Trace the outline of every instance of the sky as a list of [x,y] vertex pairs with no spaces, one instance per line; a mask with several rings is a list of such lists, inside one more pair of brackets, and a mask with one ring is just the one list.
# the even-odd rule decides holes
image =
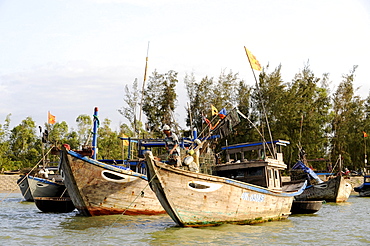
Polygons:
[[281,64],[283,82],[289,82],[308,64],[317,78],[328,72],[331,83],[330,88],[334,91],[345,74],[349,74],[354,65],[358,65],[355,76],[356,95],[366,98],[370,91],[370,1],[366,0],[245,0],[241,1],[229,0],[39,0],[0,0],[0,124],[4,124],[7,115],[11,113],[11,127],[16,126],[29,116],[41,127],[46,123],[48,110],[55,116],[57,122],[66,121],[71,128],[76,126],[75,119],[82,114],[92,115],[95,107],[99,107],[99,119],[110,118],[112,130],[118,130],[119,125],[128,121],[117,111],[124,106],[124,87],[137,79],[141,89],[144,75],[146,57],[148,53],[148,76],[155,70],[163,74],[171,70],[178,72],[178,83],[177,88],[179,96],[175,116],[180,125],[185,128],[185,106],[188,101],[184,84],[184,75],[193,73],[198,82],[206,76],[217,78],[223,71],[236,73],[250,86],[254,85],[254,78],[244,51],[244,45],[252,52],[263,67],[269,66],[269,72]]

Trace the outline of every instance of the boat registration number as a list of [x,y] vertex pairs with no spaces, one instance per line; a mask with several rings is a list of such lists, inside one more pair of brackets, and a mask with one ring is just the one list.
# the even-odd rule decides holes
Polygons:
[[251,194],[248,192],[243,192],[241,196],[242,201],[243,200],[257,202],[263,202],[265,197],[265,195],[261,194]]

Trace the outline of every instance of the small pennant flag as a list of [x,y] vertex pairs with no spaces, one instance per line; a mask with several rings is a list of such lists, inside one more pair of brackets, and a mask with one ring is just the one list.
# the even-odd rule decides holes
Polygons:
[[226,117],[227,113],[225,108],[223,108],[218,114],[221,119],[224,119]]
[[363,136],[364,138],[368,137],[368,134],[367,133],[363,131]]
[[56,122],[56,117],[50,113],[50,110],[48,113],[48,124],[55,124]]
[[218,115],[218,111],[216,107],[214,107],[211,103],[211,107],[212,117],[214,115]]
[[261,71],[262,69],[261,65],[260,64],[254,55],[244,46],[246,53],[248,57],[250,63],[253,69],[256,70]]

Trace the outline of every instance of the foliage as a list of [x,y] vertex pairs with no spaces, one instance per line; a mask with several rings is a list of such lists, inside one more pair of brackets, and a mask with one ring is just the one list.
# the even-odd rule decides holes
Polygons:
[[139,90],[138,89],[138,85],[137,80],[136,78],[132,85],[131,90],[127,84],[125,87],[125,94],[124,101],[126,106],[121,107],[118,111],[127,119],[132,127],[133,127],[134,131],[138,133],[140,128],[141,128],[142,123],[137,121],[139,121],[142,119],[136,119],[137,113],[137,108],[140,104],[139,100],[141,99]]
[[355,90],[353,87],[354,74],[357,67],[355,65],[349,74],[343,75],[343,79],[336,91],[333,98],[334,103],[333,108],[333,113],[332,128],[333,134],[331,140],[331,149],[332,161],[336,159],[339,155],[342,157],[344,165],[351,166],[352,169],[360,169],[363,165],[363,161],[361,153],[363,153],[363,145],[359,144],[362,139],[365,123],[366,116],[365,113],[365,101],[354,95]]
[[152,76],[150,76],[147,87],[144,93],[143,112],[145,113],[147,120],[147,129],[153,132],[158,136],[163,134],[160,131],[161,127],[166,124],[169,125],[174,125],[175,121],[173,115],[176,105],[177,95],[175,91],[176,85],[178,83],[177,76],[178,73],[172,70],[164,74],[160,74],[156,71],[153,72]]
[[110,126],[111,122],[111,120],[107,119],[105,119],[101,125],[98,130],[98,159],[121,159],[122,156],[121,151],[122,145],[121,141],[118,137],[117,133],[111,130]]
[[[356,90],[353,86],[357,65],[345,75],[333,94],[329,90],[329,75],[324,73],[322,77],[317,77],[307,64],[290,82],[283,81],[281,74],[282,68],[281,64],[270,72],[268,65],[259,75],[257,83],[246,83],[235,73],[222,71],[216,79],[206,76],[197,81],[194,74],[186,75],[184,81],[188,98],[186,124],[199,130],[207,129],[203,118],[212,119],[211,104],[219,110],[224,108],[229,112],[235,105],[246,116],[227,138],[213,142],[211,147],[218,151],[222,145],[246,142],[259,141],[263,138],[269,141],[271,131],[271,140],[282,139],[292,142],[284,150],[285,161],[290,166],[297,161],[299,148],[304,148],[308,159],[325,158],[334,163],[341,154],[344,167],[356,170],[365,167],[365,159],[369,152],[369,137],[364,137],[364,132],[370,135],[370,94],[365,100],[356,95]],[[143,128],[143,123],[136,119],[140,96],[136,81],[131,88],[125,87],[125,106],[118,110],[130,123],[121,125],[119,131],[113,131],[110,126],[111,121],[105,118],[98,130],[98,158],[120,159],[127,156],[127,147],[123,147],[119,136],[136,137],[139,128],[143,138],[163,137],[160,129],[165,123],[175,127],[174,113],[177,97],[175,90],[178,83],[177,72],[171,70],[164,74],[159,74],[156,70],[150,77],[143,96],[143,112],[146,117],[146,132]],[[32,167],[39,162],[42,156],[42,148],[67,143],[74,149],[79,149],[84,145],[89,145],[92,137],[92,119],[90,115],[83,114],[77,117],[77,130],[69,129],[67,122],[57,122],[52,125],[45,124],[45,129],[38,128],[32,118],[28,117],[10,130],[10,114],[6,118],[4,124],[0,124],[0,167],[2,171]],[[325,169],[327,163],[314,163],[316,169]],[[41,142],[46,129],[48,134],[46,143]],[[213,124],[219,120],[219,116],[214,116]]]
[[10,133],[9,127],[11,114],[7,115],[7,116],[3,125],[0,124],[0,170],[2,171],[7,170],[11,170],[13,167],[12,162],[9,156],[9,152],[10,144],[8,140]]
[[87,146],[91,140],[92,138],[92,119],[89,115],[83,114],[81,115],[79,115],[76,120],[77,124],[77,132],[78,136],[79,146]]
[[11,152],[9,157],[13,160],[21,164],[18,168],[29,167],[33,166],[36,163],[41,159],[40,152],[41,154],[41,140],[37,138],[36,133],[36,125],[31,117],[28,117],[24,120],[17,126],[12,129],[9,138],[9,148]]

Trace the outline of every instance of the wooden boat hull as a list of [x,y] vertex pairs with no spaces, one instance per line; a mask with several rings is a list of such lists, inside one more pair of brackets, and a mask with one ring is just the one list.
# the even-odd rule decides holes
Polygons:
[[352,190],[352,185],[345,181],[345,180],[342,176],[338,176],[334,178],[324,182],[320,184],[309,186],[305,189],[303,193],[295,197],[297,201],[311,201],[324,200],[327,202],[346,202],[348,199]]
[[58,183],[51,180],[46,179],[27,175],[28,185],[29,183],[29,188],[33,197],[55,197],[68,196],[68,193],[66,192],[66,188],[64,184],[59,182]]
[[72,212],[75,208],[72,201],[70,197],[34,197],[35,205],[36,203],[37,208],[43,212],[50,213],[65,213]]
[[150,181],[150,186],[167,212],[177,225],[190,227],[211,226],[227,223],[242,224],[251,224],[287,218],[290,213],[292,203],[294,195],[300,194],[304,188],[297,192],[285,193],[272,191],[265,188],[226,178],[182,170],[155,160],[151,152],[149,151],[145,154],[149,172],[148,177]]
[[321,209],[323,202],[324,201],[293,201],[291,212],[293,214],[310,214],[315,213]]
[[64,177],[64,181],[74,205],[82,215],[89,216],[108,215],[117,214],[136,215],[143,214],[147,215],[164,214],[165,211],[154,194],[148,186],[147,178],[145,175],[94,160],[80,155],[72,151],[67,151],[64,147],[62,151],[61,162],[62,176]]
[[34,200],[29,187],[28,180],[25,175],[22,175],[17,181],[17,183],[19,187],[22,194],[26,201],[33,202]]

